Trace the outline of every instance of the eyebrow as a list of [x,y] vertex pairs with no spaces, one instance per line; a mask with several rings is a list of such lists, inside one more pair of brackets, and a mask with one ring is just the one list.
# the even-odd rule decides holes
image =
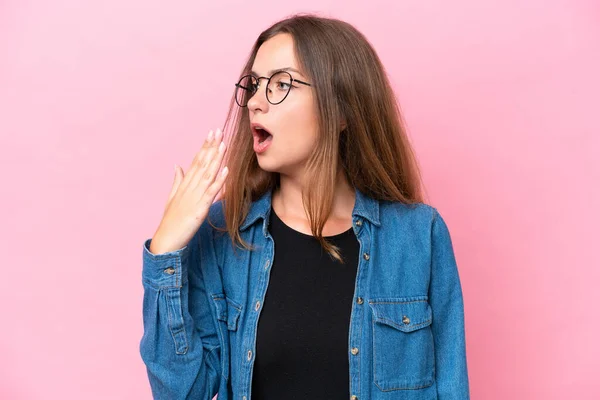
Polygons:
[[[301,75],[303,75],[301,72],[296,69],[292,67],[284,67],[286,68],[281,68],[275,69],[268,71],[268,75],[270,76],[277,72],[286,71],[290,71],[295,72]],[[250,73],[257,77],[260,75],[257,72],[253,71]]]

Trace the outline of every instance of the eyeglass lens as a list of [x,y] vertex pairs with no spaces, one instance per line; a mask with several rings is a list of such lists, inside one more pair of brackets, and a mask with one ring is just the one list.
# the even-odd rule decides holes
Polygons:
[[[270,103],[277,104],[283,101],[289,92],[291,85],[291,75],[285,71],[281,71],[272,76],[269,81],[267,91],[267,98]],[[256,92],[265,79],[257,80],[253,75],[247,75],[242,77],[236,86],[236,101],[240,107],[246,107],[248,101]]]

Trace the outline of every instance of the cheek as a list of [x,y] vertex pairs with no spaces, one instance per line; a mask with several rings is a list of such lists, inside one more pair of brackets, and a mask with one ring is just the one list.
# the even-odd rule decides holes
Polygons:
[[318,124],[316,112],[311,104],[300,103],[290,104],[290,108],[285,114],[282,126],[286,144],[291,150],[295,151],[312,149],[316,141]]
[[307,119],[299,119],[294,121],[289,121],[288,129],[285,130],[284,139],[282,145],[286,148],[287,152],[302,155],[312,152],[315,145],[317,136],[316,133],[316,125]]

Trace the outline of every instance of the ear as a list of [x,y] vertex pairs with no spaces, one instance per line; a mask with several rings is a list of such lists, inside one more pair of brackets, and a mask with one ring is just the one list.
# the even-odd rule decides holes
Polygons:
[[346,120],[343,117],[340,122],[341,128],[341,130],[344,130],[347,126]]

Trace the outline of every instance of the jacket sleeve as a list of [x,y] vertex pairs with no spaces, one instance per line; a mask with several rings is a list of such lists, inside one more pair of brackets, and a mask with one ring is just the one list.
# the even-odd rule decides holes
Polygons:
[[149,251],[151,239],[147,239],[143,245],[143,257],[142,280],[144,292],[143,299],[143,326],[144,330],[139,347],[141,357],[145,363],[152,392],[154,399],[194,399],[211,400],[217,392],[221,376],[220,343],[205,287],[199,253],[212,245],[212,239],[200,239],[204,237],[212,237],[210,232],[202,234],[202,226],[185,248],[175,251],[156,255]]
[[438,211],[434,209],[432,225],[432,253],[431,278],[428,297],[433,312],[432,329],[434,339],[436,380],[438,400],[466,400],[470,398],[467,366],[465,333],[464,310],[461,284],[450,235],[448,228]]

